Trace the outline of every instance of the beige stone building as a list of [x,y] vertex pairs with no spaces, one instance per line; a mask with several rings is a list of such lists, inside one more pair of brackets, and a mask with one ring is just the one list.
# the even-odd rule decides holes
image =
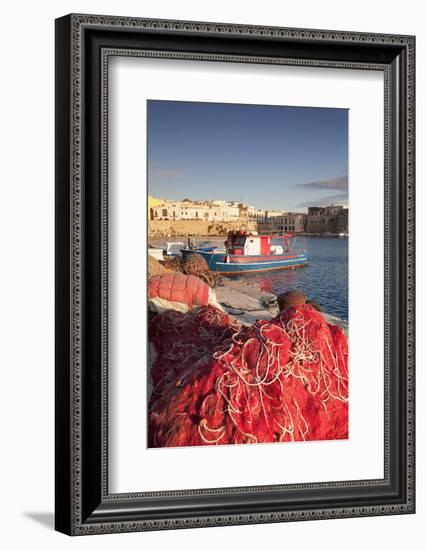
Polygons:
[[254,221],[264,221],[266,218],[266,211],[263,209],[258,209],[253,206],[248,206],[248,216],[249,220]]
[[323,233],[327,232],[332,233],[348,232],[348,208],[340,205],[332,205],[324,207],[309,207],[308,210],[306,226],[306,231],[310,233]]
[[200,220],[216,222],[225,221],[236,221],[240,219],[240,208],[238,203],[229,203],[226,201],[191,201],[187,199],[181,201],[164,201],[161,205],[153,206],[150,210],[150,220]]
[[281,217],[284,213],[284,211],[280,210],[267,210],[266,213],[266,219],[273,219]]
[[281,212],[277,213],[272,211],[268,211],[268,215],[266,221],[258,226],[260,232],[274,233],[276,234],[288,232],[297,233],[305,232],[306,217],[305,213]]

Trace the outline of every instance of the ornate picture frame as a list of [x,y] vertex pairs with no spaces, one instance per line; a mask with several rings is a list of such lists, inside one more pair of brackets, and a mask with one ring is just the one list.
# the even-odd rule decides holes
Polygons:
[[[415,37],[407,36],[225,24],[72,14],[56,20],[56,446],[56,530],[71,535],[78,535],[181,528],[415,513],[414,388],[414,335],[415,67]],[[154,58],[201,60],[381,71],[384,76],[384,250],[385,311],[384,318],[384,479],[202,489],[140,493],[110,493],[108,489],[108,81],[108,60],[113,56],[134,56]]]

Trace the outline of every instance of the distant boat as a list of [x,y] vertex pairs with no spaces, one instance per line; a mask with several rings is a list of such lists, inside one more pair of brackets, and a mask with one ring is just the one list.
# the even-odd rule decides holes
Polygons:
[[178,253],[172,249],[184,245],[184,243],[180,241],[166,241],[165,246],[161,247],[162,246],[156,246],[150,245],[148,248],[148,254],[152,256],[158,260],[163,260],[165,256],[173,256]]
[[340,232],[339,234],[338,232],[338,237],[342,238],[346,238],[348,237],[348,233],[346,232]]
[[[215,246],[207,247],[197,247],[189,246],[181,251],[183,259],[191,254],[198,253],[206,260],[210,270],[224,274],[236,274],[257,272],[298,267],[308,264],[308,256],[305,249],[299,252],[292,249],[291,244],[295,235],[290,233],[279,236],[259,235],[242,230],[229,232],[224,249]],[[280,245],[272,244],[272,240],[279,240],[283,243]]]
[[159,247],[149,246],[148,249],[148,254],[153,257],[157,260],[163,260],[164,258],[164,252],[163,248]]

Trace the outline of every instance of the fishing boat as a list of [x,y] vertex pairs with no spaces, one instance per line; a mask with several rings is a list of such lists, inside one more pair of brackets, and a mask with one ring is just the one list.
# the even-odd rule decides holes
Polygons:
[[188,255],[196,253],[201,255],[206,261],[210,270],[224,274],[237,274],[259,272],[279,269],[299,267],[308,264],[308,256],[306,250],[297,251],[293,249],[292,244],[295,234],[289,233],[280,236],[272,235],[259,235],[246,231],[240,230],[229,232],[223,248],[214,246],[204,247],[194,247],[190,241],[187,247],[180,250],[184,260]]
[[177,255],[177,249],[178,251],[180,246],[184,245],[184,243],[180,241],[166,241],[164,246],[148,245],[148,254],[152,256],[156,259],[162,261],[166,257],[172,257]]

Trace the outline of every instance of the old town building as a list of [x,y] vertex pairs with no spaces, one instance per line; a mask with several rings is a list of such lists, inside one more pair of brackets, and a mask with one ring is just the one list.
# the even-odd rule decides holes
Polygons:
[[301,233],[305,231],[306,214],[302,213],[286,212],[272,211],[268,211],[266,220],[263,224],[259,224],[259,230],[263,232],[279,234],[287,232],[297,233]]
[[348,208],[340,205],[332,205],[324,207],[313,206],[308,208],[308,211],[306,225],[306,232],[311,233],[335,233],[348,232]]

